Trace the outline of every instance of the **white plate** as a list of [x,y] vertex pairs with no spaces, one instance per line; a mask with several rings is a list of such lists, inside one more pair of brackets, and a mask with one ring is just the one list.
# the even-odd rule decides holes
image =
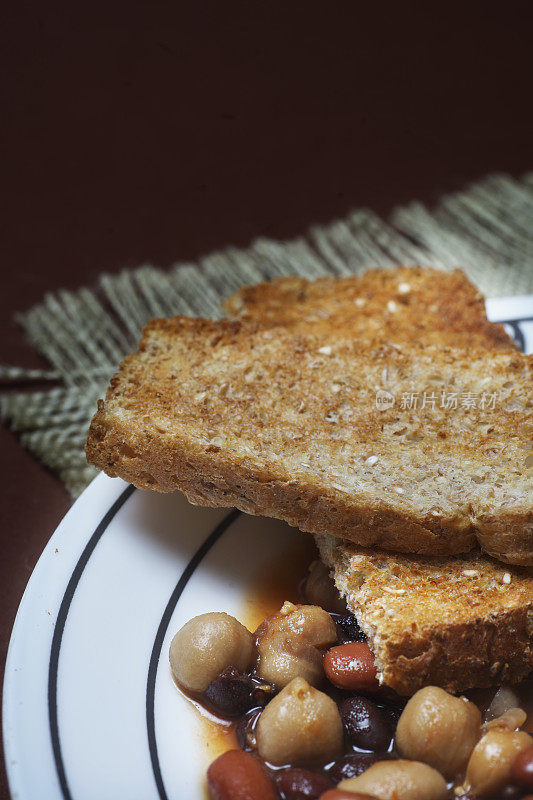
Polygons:
[[[211,610],[225,610],[252,627],[276,606],[296,580],[292,565],[308,558],[310,538],[279,522],[218,510],[193,508],[180,494],[166,495],[136,491],[121,481],[100,475],[68,512],[41,556],[24,594],[13,630],[6,667],[3,700],[3,728],[6,762],[12,798],[23,800],[198,800],[205,797],[204,773],[209,762],[227,745],[174,686],[168,665],[168,648],[174,632],[190,617]],[[526,350],[533,350],[533,297],[488,301],[489,317],[506,323]]]
[[[252,627],[280,602],[275,589],[261,578],[273,558],[292,564],[291,550],[306,551],[312,539],[277,521],[247,517],[235,511],[202,509],[189,505],[181,494],[163,495],[135,490],[122,481],[100,475],[68,512],[41,557],[22,600],[10,643],[4,690],[4,733],[7,768],[12,796],[23,800],[72,798],[76,800],[158,800],[162,798],[203,798],[205,768],[225,743],[213,736],[208,723],[175,688],[168,664],[168,648],[173,635],[191,616],[211,610],[226,610]],[[295,576],[288,576],[288,584],[296,585]],[[251,584],[260,587],[254,596]]]

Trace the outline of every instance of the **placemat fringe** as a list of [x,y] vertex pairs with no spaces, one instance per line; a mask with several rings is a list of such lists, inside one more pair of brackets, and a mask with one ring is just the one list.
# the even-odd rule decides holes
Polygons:
[[76,497],[97,473],[86,463],[83,447],[89,422],[109,380],[123,357],[137,346],[142,326],[154,316],[195,315],[216,318],[221,317],[221,301],[241,286],[292,274],[313,278],[330,274],[341,276],[358,273],[370,267],[403,264],[433,265],[447,270],[460,265],[486,296],[533,293],[533,172],[518,180],[502,174],[491,175],[466,189],[444,197],[434,211],[417,202],[395,209],[387,222],[364,208],[330,224],[313,226],[306,235],[284,242],[259,237],[246,249],[231,247],[206,255],[196,263],[179,263],[165,271],[147,264],[115,275],[102,274],[96,287],[47,294],[42,303],[17,317],[33,346],[46,358],[52,369],[36,370],[0,365],[0,383],[7,385],[56,381],[61,385],[48,391],[5,391],[0,397],[0,417],[20,434],[20,442],[45,464],[60,475],[71,495]]

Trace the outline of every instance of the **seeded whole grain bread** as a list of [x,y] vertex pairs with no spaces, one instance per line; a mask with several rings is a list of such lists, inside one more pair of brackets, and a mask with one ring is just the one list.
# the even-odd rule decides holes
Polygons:
[[[319,550],[351,612],[355,615],[375,654],[381,682],[408,696],[425,685],[439,685],[453,692],[521,680],[533,670],[533,575],[531,569],[504,566],[476,550],[464,555],[443,558],[417,557],[361,548],[327,535],[315,536]],[[262,319],[265,324],[284,324],[303,331],[318,320],[331,320],[336,329],[344,327],[357,332],[359,338],[415,336],[441,344],[472,343],[489,348],[514,347],[501,328],[486,321],[483,298],[459,270],[446,274],[430,270],[401,268],[393,271],[373,271],[358,278],[310,282],[297,278],[281,279],[268,284],[246,287],[227,301],[228,313],[241,319]],[[400,316],[390,313],[387,307],[392,299],[394,310],[405,299]],[[353,304],[367,312],[354,312]],[[433,310],[420,316],[420,308]]]
[[[319,329],[318,333],[292,331],[290,326],[263,329],[253,323],[178,318],[152,321],[146,328],[138,353],[125,359],[92,423],[86,447],[88,460],[112,476],[119,475],[139,487],[168,491],[180,488],[193,504],[237,507],[249,513],[277,517],[312,533],[329,533],[364,546],[421,554],[451,555],[469,551],[477,544],[496,558],[518,564],[533,564],[532,472],[527,461],[533,427],[533,405],[531,399],[532,358],[511,350],[467,350],[388,342],[364,343]],[[416,409],[408,405],[415,393],[420,400]],[[378,410],[375,397],[385,400]]]
[[369,645],[374,653],[380,681],[404,695],[410,695],[425,685],[438,685],[453,693],[474,687],[486,687],[504,682],[517,682],[533,671],[533,581],[531,569],[506,566],[476,551],[468,555],[443,558],[417,558],[413,556],[366,551],[327,535],[315,537],[322,560],[331,569],[337,588],[368,638]]
[[332,335],[350,335],[363,340],[420,341],[437,346],[515,348],[503,326],[487,321],[483,296],[459,269],[448,272],[431,268],[399,267],[392,269],[372,269],[360,275],[341,278],[327,277],[312,281],[293,276],[242,288],[223,303],[229,318],[259,322],[262,326],[277,325],[292,326],[301,331],[322,329]]

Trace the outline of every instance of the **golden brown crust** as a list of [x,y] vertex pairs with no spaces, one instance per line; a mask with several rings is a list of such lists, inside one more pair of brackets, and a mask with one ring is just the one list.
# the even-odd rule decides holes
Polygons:
[[326,536],[318,536],[317,541],[322,559],[332,570],[337,587],[367,634],[377,662],[381,680],[401,694],[409,695],[426,685],[438,685],[452,692],[522,680],[533,670],[533,581],[531,569],[505,566],[477,552],[445,559],[426,558],[371,552]]
[[[180,488],[195,504],[235,506],[247,512],[282,518],[306,531],[328,533],[365,545],[418,553],[451,554],[470,550],[477,535],[483,545],[512,562],[532,563],[531,501],[521,464],[526,454],[525,425],[533,416],[526,397],[531,383],[531,360],[514,351],[493,354],[380,343],[365,348],[353,340],[294,333],[289,329],[262,329],[251,323],[178,319],[153,321],[147,327],[137,355],[127,357],[92,423],[87,445],[88,459],[111,475],[119,475],[138,486],[166,491]],[[439,387],[452,388],[457,395],[491,390],[501,398],[496,408],[401,409],[398,402],[386,411],[375,410],[376,389],[384,385],[399,398],[414,388],[438,394]],[[506,532],[504,552],[499,550],[502,529]],[[376,455],[380,466],[370,463]]]
[[[352,505],[338,492],[317,496],[316,487],[289,480],[291,476],[275,474],[247,467],[238,460],[231,461],[226,454],[221,462],[218,447],[199,449],[192,447],[190,441],[173,439],[167,448],[158,440],[154,451],[145,438],[132,435],[129,426],[123,428],[113,420],[110,425],[98,411],[93,420],[86,450],[88,460],[113,477],[119,476],[141,489],[154,489],[161,492],[182,491],[192,504],[215,507],[235,507],[247,513],[278,518],[306,532],[319,533],[329,530],[342,539],[357,541],[365,546],[437,553],[462,552],[475,546],[475,538],[469,525],[464,529],[464,520],[451,518],[441,526],[428,527],[393,510],[385,509],[370,502],[364,507]],[[452,541],[448,526],[455,524]]]
[[[371,645],[378,655],[383,680],[402,694],[411,694],[424,685],[438,684],[451,691],[494,685],[503,680],[518,681],[533,669],[532,643],[533,623],[531,576],[522,570],[501,566],[477,552],[440,561],[432,558],[418,559],[364,550],[328,537],[317,537],[325,561],[331,565],[339,588],[370,637]],[[502,327],[486,322],[483,298],[458,270],[450,275],[428,271],[402,269],[340,280],[328,280],[312,283],[295,277],[244,289],[228,301],[228,312],[235,317],[263,320],[263,324],[284,324],[304,331],[316,318],[353,331],[360,337],[393,335],[395,339],[420,337],[427,343],[446,345],[477,344],[491,349],[514,347]],[[410,283],[408,315],[392,317],[383,313],[390,300],[402,302],[405,297],[397,297],[399,281]],[[489,538],[496,539],[502,550],[508,528],[499,522],[484,543],[490,549]],[[359,303],[356,319],[352,303]],[[415,313],[427,309],[416,320]]]
[[225,311],[231,318],[260,322],[262,326],[275,325],[288,325],[301,331],[327,329],[331,335],[350,335],[364,339],[391,339],[395,341],[420,341],[441,346],[464,347],[486,346],[499,349],[515,348],[514,344],[501,325],[489,322],[486,317],[484,298],[460,270],[446,271],[417,267],[399,267],[392,269],[369,270],[362,274],[341,278],[327,277],[312,281],[293,276],[242,288],[224,302]]

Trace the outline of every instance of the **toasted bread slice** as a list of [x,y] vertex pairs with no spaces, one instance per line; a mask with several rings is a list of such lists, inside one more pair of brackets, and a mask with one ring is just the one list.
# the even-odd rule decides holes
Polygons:
[[467,555],[444,558],[417,558],[412,556],[365,551],[329,536],[316,536],[321,558],[332,571],[336,586],[367,636],[375,657],[380,681],[402,694],[409,695],[426,685],[438,685],[453,693],[474,687],[486,687],[503,682],[517,682],[533,671],[533,581],[530,569],[505,566],[476,551]]
[[[522,680],[533,668],[533,577],[529,569],[504,566],[476,550],[468,554],[444,558],[417,557],[364,549],[326,535],[315,536],[322,558],[332,572],[337,587],[358,620],[376,656],[380,680],[402,694],[411,694],[425,685],[440,685],[452,692]],[[514,346],[501,327],[486,321],[483,298],[459,271],[448,274],[431,270],[405,269],[367,273],[360,278],[327,279],[311,283],[299,278],[288,278],[243,289],[226,302],[227,311],[236,318],[263,320],[265,325],[282,324],[304,331],[317,323],[352,330],[362,339],[379,337],[408,338],[412,335],[444,346],[472,342],[490,349]],[[387,314],[389,301],[403,300],[402,316]]]
[[244,287],[225,301],[224,306],[229,318],[260,322],[263,326],[288,325],[303,331],[327,330],[332,335],[349,335],[367,340],[418,341],[438,346],[467,347],[514,348],[514,344],[501,325],[489,322],[486,317],[484,297],[459,269],[449,272],[435,269],[415,267],[401,267],[393,269],[374,269],[359,275],[342,278],[327,277],[312,281],[295,276]]
[[255,324],[178,318],[152,321],[145,329],[139,352],[125,359],[91,425],[86,451],[90,462],[141,487],[169,491],[180,488],[194,504],[237,507],[250,513],[277,517],[310,532],[331,534],[360,544],[411,553],[447,555],[468,552],[478,541],[489,554],[509,563],[533,564],[532,481],[527,459],[533,419],[531,397],[532,359],[515,351],[469,351],[386,343],[364,346],[351,338],[295,333],[289,328],[259,329]]

